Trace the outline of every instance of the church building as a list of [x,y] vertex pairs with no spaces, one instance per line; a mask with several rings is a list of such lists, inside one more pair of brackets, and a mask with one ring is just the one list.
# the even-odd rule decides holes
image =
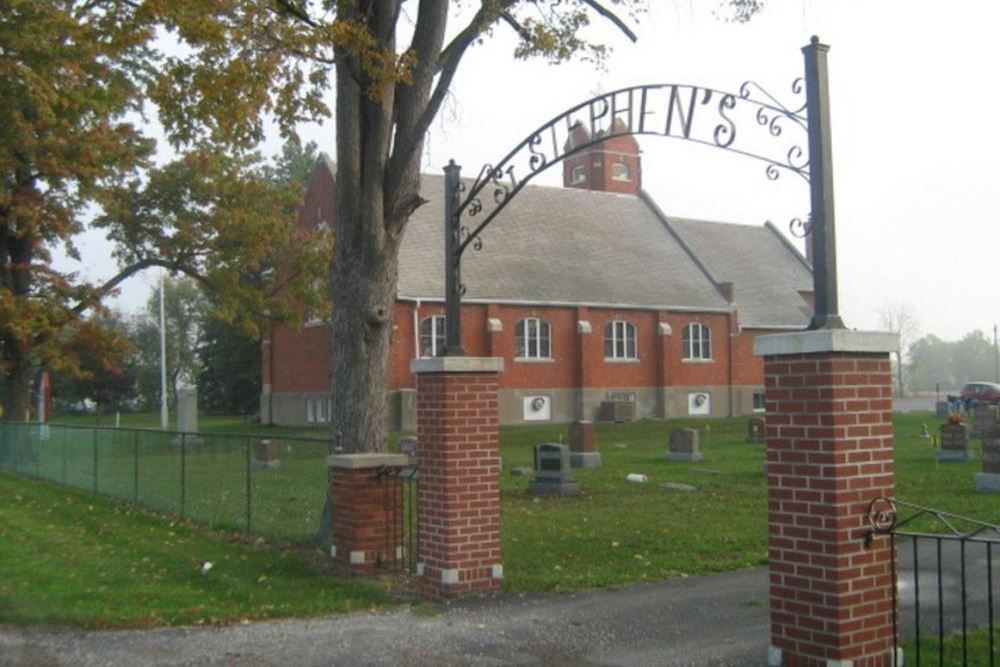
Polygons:
[[[615,136],[564,159],[562,187],[527,185],[484,232],[482,250],[463,255],[462,341],[467,355],[501,357],[505,365],[500,377],[500,418],[502,424],[738,415],[763,410],[763,363],[751,353],[756,335],[805,329],[812,315],[812,280],[810,263],[773,225],[753,226],[669,217],[641,187],[642,173],[639,147],[633,136]],[[409,371],[411,359],[441,354],[444,344],[443,176],[424,175],[420,194],[429,201],[410,218],[402,243],[389,378],[391,429],[415,430],[415,376]],[[284,425],[324,424],[330,417],[330,326],[316,319],[300,330],[276,323],[263,340],[262,422]],[[315,226],[333,217],[335,168],[325,154],[317,162],[300,215],[300,224]],[[581,145],[591,137],[576,136]]]

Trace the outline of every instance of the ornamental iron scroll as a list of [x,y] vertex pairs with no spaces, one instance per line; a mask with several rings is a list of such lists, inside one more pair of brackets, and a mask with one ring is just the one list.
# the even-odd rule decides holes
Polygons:
[[983,542],[1000,543],[1000,526],[975,519],[887,497],[877,497],[869,503],[868,514],[869,530],[865,538],[869,541],[873,536],[896,534],[905,535],[909,537],[933,537],[941,535],[968,540]]
[[[655,84],[630,87],[603,94],[574,106],[540,126],[495,165],[486,163],[480,170],[458,208],[458,215],[479,220],[460,246],[461,254],[527,183],[543,171],[569,157],[610,139],[623,136],[648,135],[679,139],[746,156],[764,162],[766,179],[777,180],[783,172],[790,172],[809,182],[809,163],[804,144],[807,121],[804,102],[796,108],[789,108],[754,81],[742,83],[737,94],[685,84]],[[791,86],[792,94],[800,98],[804,95],[803,79],[797,79]],[[791,125],[803,130],[802,136],[793,141],[785,131]],[[762,139],[771,144],[767,153],[758,145]]]
[[[765,162],[765,178],[776,181],[784,172],[794,173],[810,185],[811,210],[805,221],[796,217],[789,226],[795,235],[812,235],[815,312],[809,329],[845,328],[838,312],[826,54],[829,48],[814,37],[805,48],[805,76],[792,82],[791,94],[799,102],[788,106],[754,81],[743,82],[737,94],[688,84],[655,84],[630,87],[599,95],[559,114],[532,132],[497,163],[484,165],[467,189],[459,177],[460,167],[451,161],[445,169],[446,305],[446,355],[463,355],[460,338],[460,303],[465,290],[460,277],[461,257],[467,248],[482,249],[481,233],[532,179],[547,168],[608,139],[631,135],[655,135],[701,144]],[[805,136],[794,139],[790,130],[805,130]]]

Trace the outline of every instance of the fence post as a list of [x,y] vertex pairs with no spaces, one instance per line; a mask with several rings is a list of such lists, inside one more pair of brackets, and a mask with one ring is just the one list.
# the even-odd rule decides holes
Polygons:
[[68,429],[64,428],[62,430],[62,484],[67,486],[67,439]]
[[92,440],[93,446],[93,491],[96,493],[98,489],[98,430],[94,427]]
[[251,444],[250,439],[248,436],[245,440],[246,485],[246,530],[247,534],[251,534],[252,518],[252,475]]
[[138,503],[138,482],[139,460],[138,431],[134,430],[133,431],[133,503],[137,505]]
[[186,501],[186,433],[181,433],[181,482],[180,513],[181,519],[185,519]]

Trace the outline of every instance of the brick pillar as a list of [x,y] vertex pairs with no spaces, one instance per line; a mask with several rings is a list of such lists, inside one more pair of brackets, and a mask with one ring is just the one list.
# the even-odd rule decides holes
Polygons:
[[767,664],[809,667],[889,666],[893,664],[893,557],[888,536],[879,536],[867,543],[869,502],[878,497],[894,498],[894,474],[890,354],[899,344],[895,334],[833,330],[757,337],[754,353],[765,358],[766,424],[769,530],[771,646]]
[[421,594],[425,599],[439,600],[464,594],[499,591],[502,578],[500,539],[498,375],[504,365],[501,358],[441,357],[414,360],[410,367],[417,376],[418,463],[419,467],[418,506],[419,535],[417,564]]
[[372,574],[378,571],[395,571],[402,559],[403,516],[402,487],[398,474],[399,470],[408,465],[408,456],[401,454],[360,453],[332,455],[327,458],[329,478],[333,490],[331,495],[333,527],[331,552],[334,570],[339,574],[351,576]]

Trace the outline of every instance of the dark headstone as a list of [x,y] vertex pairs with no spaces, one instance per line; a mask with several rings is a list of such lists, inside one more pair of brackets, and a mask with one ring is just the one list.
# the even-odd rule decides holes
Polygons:
[[1000,474],[1000,436],[996,436],[984,439],[982,449],[982,454],[983,472],[986,473]]
[[529,492],[538,495],[575,495],[579,493],[579,486],[570,478],[570,464],[569,449],[564,445],[552,443],[547,443],[534,446],[534,479],[529,486]]
[[936,401],[936,417],[942,419],[946,419],[951,411],[952,404],[947,401]]
[[941,426],[941,448],[936,454],[936,460],[941,463],[965,461],[974,457],[968,449],[968,431],[965,424],[948,422]]
[[765,419],[758,417],[753,417],[748,420],[748,429],[747,442],[754,443],[765,443]]
[[985,438],[998,434],[997,411],[997,407],[987,404],[977,404],[973,410],[973,430],[971,436]]
[[666,456],[668,460],[673,461],[694,462],[702,460],[702,456],[699,451],[698,445],[699,441],[699,434],[696,429],[686,428],[674,429],[670,431],[668,451]]

